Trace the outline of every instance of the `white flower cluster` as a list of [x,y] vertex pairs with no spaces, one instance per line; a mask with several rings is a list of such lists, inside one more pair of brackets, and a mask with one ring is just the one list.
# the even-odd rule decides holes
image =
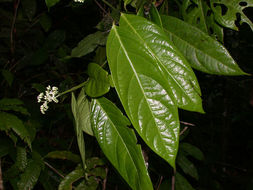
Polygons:
[[85,0],[74,0],[74,2],[84,3]]
[[40,93],[37,97],[38,103],[42,102],[44,103],[40,106],[40,110],[42,114],[45,114],[45,111],[47,111],[49,107],[48,108],[48,103],[54,101],[52,102],[58,103],[59,101],[57,100],[58,94],[58,88],[56,87],[52,87],[52,89],[50,85],[46,88],[45,95],[44,93]]

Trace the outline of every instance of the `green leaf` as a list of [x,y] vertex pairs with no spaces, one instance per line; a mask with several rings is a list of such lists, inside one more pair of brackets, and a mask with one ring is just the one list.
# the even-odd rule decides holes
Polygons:
[[146,190],[153,189],[144,161],[141,150],[140,145],[137,145],[137,140],[133,130],[126,126],[130,124],[128,120],[120,111],[115,105],[105,98],[101,98],[99,99],[93,99],[92,102],[91,121],[94,133],[95,136],[101,148],[108,159],[126,181],[132,189],[144,189]]
[[50,17],[46,14],[44,14],[40,17],[39,21],[41,25],[45,32],[48,32],[52,25],[52,21]]
[[225,75],[241,75],[246,74],[238,66],[224,46],[214,39],[203,32],[197,28],[181,20],[174,17],[166,16],[161,16],[164,28],[164,29],[177,47],[185,56],[190,63],[192,67],[196,69],[210,74]]
[[26,169],[27,163],[27,158],[26,149],[22,147],[18,147],[16,148],[17,152],[17,156],[16,161],[15,163],[18,168],[20,171],[24,171],[25,167]]
[[49,9],[61,0],[45,0],[46,4],[48,8]]
[[25,115],[30,115],[30,114],[25,107],[21,106],[24,104],[21,100],[13,98],[14,99],[8,98],[4,98],[0,100],[0,110],[4,111],[8,111],[10,110],[15,111],[21,113]]
[[46,40],[46,41],[43,46],[43,49],[47,50],[45,51],[50,51],[54,50],[58,47],[64,42],[65,38],[66,35],[64,30],[56,30],[51,33],[50,34]]
[[92,136],[93,136],[93,133],[90,122],[90,104],[84,93],[84,89],[82,89],[76,101],[74,95],[72,95],[72,104],[71,102],[72,108],[72,112],[74,116],[76,127],[77,125],[79,129],[80,128],[86,133]]
[[6,105],[4,106],[0,105],[0,110],[5,111],[9,111],[10,110],[21,113],[24,115],[28,115],[29,117],[30,114],[25,107],[21,106],[11,105]]
[[209,7],[205,1],[199,0],[193,0],[195,1],[188,0],[184,0],[182,6],[182,13],[184,20],[190,24],[195,26],[202,30],[204,32],[210,35],[216,36],[222,43],[223,41],[223,29],[220,25],[216,23],[215,19],[210,7]]
[[[252,31],[253,29],[253,24],[249,18],[244,14],[243,10],[248,7],[253,7],[253,0],[214,0],[209,3],[211,3],[211,7],[215,15],[215,17],[216,21],[225,27],[232,28],[230,29],[238,30],[237,25],[236,27],[235,22],[237,19],[237,14],[241,15],[240,16],[240,24],[245,23],[247,23],[250,27]],[[223,14],[221,10],[221,5],[225,5],[227,9],[225,13]]]
[[21,100],[13,98],[14,99],[8,98],[4,98],[0,100],[0,105],[1,107],[8,106],[19,105],[23,105],[24,104]]
[[178,190],[194,190],[194,189],[191,185],[182,175],[177,172],[175,176],[175,189]]
[[99,167],[97,167],[89,171],[89,175],[91,175],[99,177],[102,179],[105,179],[106,177],[106,173],[105,168]]
[[197,170],[193,163],[188,160],[185,156],[184,154],[180,153],[179,153],[177,157],[177,163],[181,168],[184,172],[185,173],[189,175],[197,180],[198,180],[199,177],[198,174]]
[[81,57],[86,55],[94,51],[98,45],[105,45],[106,41],[106,33],[105,33],[98,31],[98,32],[91,34],[87,36],[82,40],[78,43],[77,47],[74,48],[71,53],[71,57]]
[[18,189],[21,190],[25,190],[32,189],[37,182],[38,179],[41,171],[41,167],[35,161],[31,160],[30,159],[30,163],[29,161],[28,164],[23,174],[21,174],[21,178],[19,182],[18,183]]
[[150,148],[163,158],[174,167],[176,154],[178,149],[178,141],[179,123],[177,110],[177,106],[184,109],[202,112],[200,93],[198,82],[191,68],[183,57],[174,46],[162,29],[156,25],[139,16],[129,15],[122,14],[119,27],[113,26],[108,38],[107,45],[107,55],[110,69],[115,87],[125,110],[133,125],[137,131]]
[[150,8],[149,15],[152,22],[153,22],[162,28],[163,28],[162,21],[159,13],[157,9],[153,3],[152,3]]
[[72,190],[72,184],[76,181],[83,177],[84,177],[84,171],[81,167],[77,167],[76,169],[71,172],[66,176],[65,177],[61,182],[58,188],[58,190]]
[[45,169],[45,165],[44,161],[42,157],[37,151],[33,150],[32,153],[32,157],[33,161],[35,161],[41,168],[43,171]]
[[60,159],[74,161],[72,162],[79,163],[81,161],[80,156],[69,151],[51,151],[53,152],[49,152],[45,157],[47,158]]
[[16,116],[15,115],[3,112],[0,112],[0,130],[2,130],[9,131],[7,130],[11,129],[23,140],[27,143],[30,148],[31,148],[31,143],[30,139],[29,134],[22,121]]
[[76,190],[87,190],[85,189],[90,190],[97,190],[98,185],[98,181],[95,176],[90,176],[86,181],[82,181],[75,189]]
[[180,150],[184,151],[186,153],[191,156],[195,158],[195,159],[202,160],[204,159],[204,156],[200,149],[195,146],[191,145],[193,144],[185,143],[180,143]]
[[[77,141],[81,157],[84,169],[85,167],[86,169],[85,158],[85,144],[83,134],[83,125],[85,125],[87,124],[85,120],[88,117],[81,117],[83,116],[79,114],[83,114],[84,112],[75,111],[77,110],[79,105],[75,98],[74,94],[72,92],[72,101],[71,99],[72,112],[75,118],[75,128],[77,139]],[[78,96],[83,98],[79,98],[79,102],[82,102],[86,100],[86,105],[87,103],[87,102],[86,98],[84,94],[84,92],[83,88]],[[83,102],[81,108],[81,111],[83,108]]]
[[90,169],[94,168],[98,166],[102,166],[105,165],[105,164],[104,160],[101,159],[97,157],[92,157],[87,159],[86,160],[87,170],[92,170]]
[[93,63],[90,63],[88,66],[88,71],[89,78],[88,82],[85,87],[85,91],[88,96],[93,97],[98,97],[103,95],[109,91],[110,89],[110,83],[108,73],[101,67],[97,64]]
[[37,5],[36,0],[23,0],[21,1],[24,12],[28,18],[30,22],[31,20],[32,22],[32,20],[36,13],[36,7]]
[[14,76],[13,75],[10,71],[6,70],[2,70],[2,75],[7,82],[9,86],[11,86],[14,79]]

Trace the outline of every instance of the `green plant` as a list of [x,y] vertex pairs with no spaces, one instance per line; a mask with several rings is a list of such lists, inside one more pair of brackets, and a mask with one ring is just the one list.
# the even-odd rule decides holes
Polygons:
[[[71,105],[75,128],[74,129],[80,156],[68,150],[55,150],[46,154],[39,151],[34,151],[31,144],[34,139],[23,125],[23,121],[10,111],[19,112],[28,116],[28,113],[19,100],[11,100],[11,105],[0,106],[0,129],[5,132],[16,144],[17,139],[13,131],[28,145],[29,149],[24,148],[24,145],[13,149],[17,156],[12,156],[13,161],[10,170],[15,172],[16,179],[10,182],[15,189],[33,189],[38,179],[45,189],[55,187],[42,182],[50,173],[44,166],[51,166],[46,159],[58,159],[73,161],[75,169],[70,172],[64,168],[65,176],[56,171],[58,175],[55,181],[59,184],[58,189],[106,189],[107,163],[100,158],[87,154],[87,138],[95,138],[103,153],[131,189],[154,189],[145,153],[142,147],[146,145],[173,168],[167,172],[172,178],[168,185],[177,190],[188,190],[194,188],[181,173],[191,176],[194,180],[198,180],[198,172],[191,160],[190,156],[198,160],[203,160],[203,153],[196,147],[186,142],[179,142],[184,132],[180,127],[180,121],[178,109],[194,112],[203,113],[200,85],[193,69],[210,74],[235,76],[248,74],[242,71],[224,46],[223,27],[238,29],[236,13],[241,15],[241,22],[247,23],[252,28],[252,24],[242,10],[253,5],[250,0],[246,0],[247,6],[240,1],[212,0],[211,1],[189,0],[161,1],[157,2],[141,0],[108,1],[102,0],[109,9],[104,9],[99,2],[95,1],[104,13],[104,17],[96,26],[96,31],[86,36],[78,43],[69,45],[64,42],[66,35],[64,31],[59,30],[51,31],[37,51],[33,51],[24,58],[39,68],[50,57],[55,63],[53,72],[57,77],[65,74],[60,68],[69,69],[63,65],[59,67],[59,73],[55,72],[57,65],[63,63],[83,62],[90,63],[82,70],[86,71],[74,77],[68,76],[61,81],[59,89],[64,92],[58,93],[58,87],[47,88],[47,92],[43,93],[44,86],[38,83],[32,84],[40,93],[38,100],[43,103],[41,109],[43,114],[47,111],[49,102],[62,102],[68,97],[67,93],[72,92]],[[68,5],[73,8],[85,6],[86,1],[75,1],[45,0],[49,12]],[[45,32],[49,32],[52,25],[49,14],[45,12],[38,17],[41,26]],[[4,69],[2,73],[7,85],[11,86],[13,81],[12,70]],[[28,20],[34,18],[35,10],[27,10],[24,2],[24,11],[27,15]],[[76,99],[74,92],[80,88],[80,92]],[[12,54],[16,47],[11,44]],[[80,84],[71,88],[69,87],[79,82]],[[1,99],[4,104],[9,99]],[[224,15],[224,6],[228,9]],[[9,154],[4,152],[1,158]],[[38,170],[31,170],[34,166]],[[2,149],[6,148],[3,143]]]

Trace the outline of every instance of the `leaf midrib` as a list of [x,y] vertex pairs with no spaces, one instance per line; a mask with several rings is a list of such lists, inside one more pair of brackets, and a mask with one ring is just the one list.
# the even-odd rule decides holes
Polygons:
[[[146,104],[148,105],[150,112],[153,118],[155,118],[153,114],[152,110],[148,102],[147,103],[147,98],[145,94],[144,89],[143,89],[139,78],[137,73],[136,72],[131,60],[121,40],[116,28],[114,26],[113,30],[114,29],[116,36],[117,37],[122,48],[128,60],[133,71],[138,82],[140,88],[142,92],[144,97],[145,97]],[[157,122],[154,122],[156,126],[156,128],[161,139],[163,139],[161,136],[159,129],[158,131],[158,127],[156,123]],[[166,147],[163,140],[162,141],[162,143],[164,147]],[[166,148],[165,149],[168,155],[168,152]],[[155,150],[155,147],[154,148]]]
[[[174,33],[164,28],[164,30],[176,38],[179,39],[184,42],[188,45],[192,47],[193,49],[197,49],[193,51],[197,51],[196,50],[202,53],[206,56],[207,56],[212,59],[215,60],[217,60],[215,61],[222,64],[224,63],[214,57],[208,54],[204,51],[203,51],[200,49],[191,44],[187,41],[183,39]],[[229,65],[225,64],[223,65],[226,65],[229,69]],[[202,31],[197,28],[195,29],[199,30],[201,33]],[[236,73],[236,70],[234,68],[233,69]],[[205,67],[206,69],[210,71],[210,70]],[[230,55],[227,51],[226,53],[228,53]],[[203,65],[202,63],[201,65]]]
[[[169,71],[160,60],[150,48],[147,44],[134,28],[128,21],[125,17],[126,16],[122,15],[122,19],[123,17],[127,23],[136,34],[142,41],[145,45],[145,46],[148,50],[155,58],[160,64],[159,65],[163,67],[167,72],[173,80],[181,90],[191,102],[193,102],[186,92],[185,91],[185,90],[179,82],[178,84],[178,81],[174,78],[173,73],[172,75]],[[170,92],[173,94],[173,98],[172,102],[173,100],[176,102],[174,102],[177,106],[178,104],[177,100],[174,100],[174,96],[173,92]],[[162,71],[163,76],[165,79],[166,80],[167,80],[166,77],[165,77],[163,72]],[[185,69],[189,71],[187,67],[184,66]],[[183,104],[182,106],[187,106]],[[176,60],[175,62],[177,63]]]
[[[126,146],[125,142],[115,126],[114,122],[109,118],[111,117],[107,117],[110,122],[118,135],[122,142],[124,142],[123,144],[125,148],[127,151],[127,152],[131,159],[137,174],[138,178],[138,179],[142,179],[141,178],[139,174],[138,169],[135,164],[134,159],[133,160],[132,156],[129,151],[128,147]],[[100,107],[106,114],[108,116],[107,112],[105,110],[99,101],[100,100],[96,100],[96,104],[97,102],[100,106]],[[130,179],[128,175],[127,174],[128,178],[129,179]],[[138,182],[139,184],[139,181]]]

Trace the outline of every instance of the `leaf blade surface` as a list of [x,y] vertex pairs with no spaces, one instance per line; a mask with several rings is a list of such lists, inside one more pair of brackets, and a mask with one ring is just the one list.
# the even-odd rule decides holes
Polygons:
[[185,56],[193,68],[210,74],[225,75],[240,75],[245,74],[239,67],[222,44],[220,43],[197,28],[181,20],[174,17],[162,15],[161,18],[163,22],[164,29],[170,37],[173,42],[177,47]]
[[92,101],[92,109],[91,120],[94,133],[100,146],[104,153],[110,161],[128,183],[132,189],[144,189],[148,190],[153,189],[152,184],[148,175],[142,154],[140,146],[141,145],[137,145],[137,140],[133,131],[126,126],[130,124],[129,123],[128,119],[124,116],[116,106],[108,100],[104,98],[100,98]]

